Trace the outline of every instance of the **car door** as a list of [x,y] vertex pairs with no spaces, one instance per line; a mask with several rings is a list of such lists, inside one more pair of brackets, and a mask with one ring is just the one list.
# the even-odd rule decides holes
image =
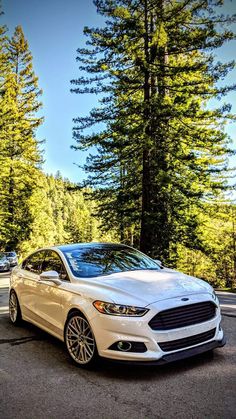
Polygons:
[[37,285],[41,271],[41,266],[43,261],[45,257],[45,251],[37,251],[30,256],[23,262],[20,270],[18,271],[17,276],[19,277],[18,294],[20,301],[21,308],[23,316],[30,320],[38,322],[37,309]]
[[40,323],[54,334],[63,338],[64,322],[63,310],[64,304],[70,283],[66,269],[58,253],[52,250],[48,250],[42,263],[41,272],[53,271],[57,271],[62,282],[61,285],[56,285],[55,283],[47,281],[39,280],[37,284],[37,314],[40,318]]

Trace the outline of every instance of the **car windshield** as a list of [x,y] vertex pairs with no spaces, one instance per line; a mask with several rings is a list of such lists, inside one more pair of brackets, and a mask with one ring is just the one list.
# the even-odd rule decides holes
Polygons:
[[16,253],[14,252],[5,252],[5,255],[8,257],[15,257],[16,255]]
[[1,252],[0,253],[0,259],[5,259],[5,254]]
[[119,246],[99,247],[84,246],[71,250],[62,249],[73,274],[77,277],[95,277],[115,273],[138,270],[159,270],[160,266],[153,260],[147,256],[136,250],[131,248]]

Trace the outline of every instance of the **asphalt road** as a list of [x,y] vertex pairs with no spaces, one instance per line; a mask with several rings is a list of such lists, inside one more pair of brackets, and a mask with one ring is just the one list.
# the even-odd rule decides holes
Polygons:
[[8,289],[7,278],[0,276],[0,419],[31,419],[92,418],[101,419],[186,418],[200,418],[225,419],[236,418],[236,294],[229,294],[220,295],[224,313],[222,322],[228,341],[224,348],[215,350],[214,355],[205,354],[194,358],[160,367],[129,367],[107,362],[102,363],[96,370],[90,371],[79,369],[71,363],[62,343],[26,322],[20,327],[15,327],[9,323],[7,311]]
[[230,316],[235,316],[236,318],[236,294],[231,293],[227,292],[219,292],[218,290],[217,294],[220,301],[222,313],[225,315]]

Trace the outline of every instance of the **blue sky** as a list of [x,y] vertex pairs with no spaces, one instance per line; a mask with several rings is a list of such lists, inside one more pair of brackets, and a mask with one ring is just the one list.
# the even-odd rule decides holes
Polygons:
[[[39,79],[39,84],[43,91],[42,101],[43,105],[42,114],[45,118],[44,124],[38,129],[38,138],[46,140],[44,158],[45,158],[44,171],[48,173],[55,173],[58,169],[64,177],[76,182],[80,182],[84,176],[83,171],[74,164],[82,165],[85,161],[86,153],[72,150],[70,146],[74,143],[72,137],[72,118],[80,115],[86,115],[96,103],[96,97],[92,95],[78,95],[70,93],[70,80],[77,77],[79,73],[76,61],[76,49],[84,43],[83,26],[97,26],[102,22],[101,17],[97,16],[96,10],[91,0],[2,0],[3,9],[5,14],[0,21],[8,26],[10,33],[14,31],[15,26],[21,25],[33,56],[34,69]],[[218,50],[218,57],[223,61],[231,60],[236,58],[236,40]],[[227,13],[236,13],[236,1],[227,0],[224,9]],[[227,101],[233,105],[232,111],[236,114],[236,92],[228,94]],[[233,139],[236,148],[236,128],[235,124],[228,127],[227,131]],[[226,81],[236,82],[236,69]]]

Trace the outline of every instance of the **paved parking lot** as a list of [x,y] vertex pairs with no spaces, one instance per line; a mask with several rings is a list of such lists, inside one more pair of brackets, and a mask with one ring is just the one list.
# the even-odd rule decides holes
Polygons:
[[[161,367],[129,367],[107,362],[102,363],[96,370],[90,371],[79,369],[71,363],[62,343],[28,323],[24,323],[22,327],[14,327],[9,323],[7,311],[7,285],[0,277],[0,304],[2,308],[0,315],[0,415],[1,419],[76,418],[116,419],[125,418],[131,419],[152,418],[236,418],[236,320],[234,311],[223,317],[223,326],[227,335],[228,343],[224,348],[216,350],[213,357],[207,354],[187,360]],[[227,308],[233,310],[236,302],[236,295],[230,295],[227,301],[221,304],[233,306]]]

